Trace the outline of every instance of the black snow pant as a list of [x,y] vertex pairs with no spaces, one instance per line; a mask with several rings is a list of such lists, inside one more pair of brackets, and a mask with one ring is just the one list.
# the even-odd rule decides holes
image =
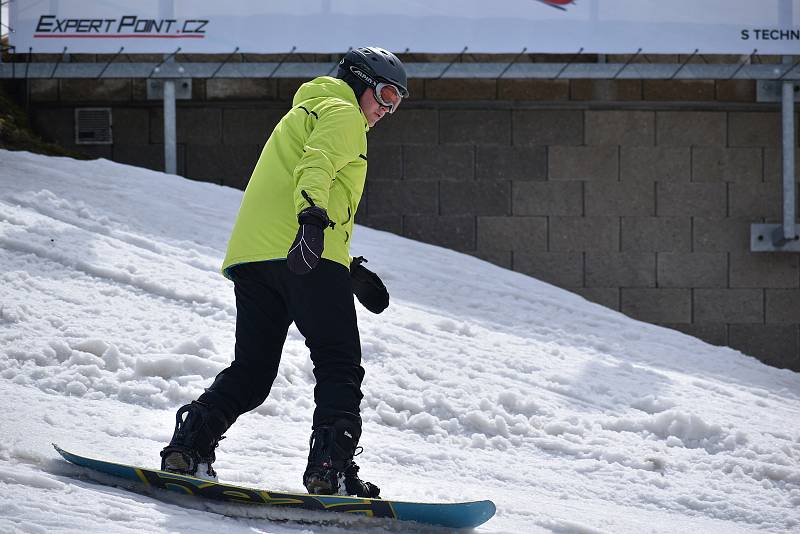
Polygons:
[[364,372],[361,362],[361,349],[349,271],[344,265],[324,259],[308,274],[298,276],[289,270],[285,260],[239,264],[229,271],[234,283],[237,308],[235,358],[231,365],[220,373],[212,384],[198,400],[223,412],[231,424],[240,415],[258,407],[266,400],[276,376],[289,326],[293,321],[303,336],[310,351],[316,383],[314,394],[316,407],[313,418],[314,428],[343,419],[351,421],[360,431],[360,402],[363,397],[361,388]]

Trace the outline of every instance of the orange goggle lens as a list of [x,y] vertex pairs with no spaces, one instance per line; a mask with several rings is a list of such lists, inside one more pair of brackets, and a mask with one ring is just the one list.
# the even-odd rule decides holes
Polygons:
[[393,113],[401,103],[402,97],[398,89],[393,85],[380,82],[375,86],[375,100],[381,105],[389,108],[389,114]]

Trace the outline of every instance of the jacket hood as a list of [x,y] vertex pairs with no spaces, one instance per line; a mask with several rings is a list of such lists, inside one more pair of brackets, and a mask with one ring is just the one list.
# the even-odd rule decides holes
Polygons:
[[310,100],[320,98],[338,98],[356,107],[364,120],[365,130],[369,129],[367,122],[359,103],[352,88],[343,80],[327,76],[323,76],[314,79],[301,85],[294,97],[292,105],[294,107],[302,105]]

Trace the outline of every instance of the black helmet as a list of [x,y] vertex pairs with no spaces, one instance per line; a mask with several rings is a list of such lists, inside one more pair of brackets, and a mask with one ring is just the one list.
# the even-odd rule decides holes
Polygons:
[[400,92],[401,96],[405,98],[409,96],[406,71],[401,61],[392,53],[384,49],[376,47],[364,47],[348,51],[340,62],[336,77],[345,81],[352,87],[359,99],[367,87],[375,87],[378,82],[389,83],[397,87]]

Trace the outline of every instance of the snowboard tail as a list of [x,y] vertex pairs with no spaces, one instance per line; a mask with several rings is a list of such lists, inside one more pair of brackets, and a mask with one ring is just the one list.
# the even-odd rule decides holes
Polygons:
[[66,460],[73,464],[127,480],[143,483],[148,486],[203,498],[232,503],[280,506],[317,511],[344,512],[369,517],[395,519],[451,528],[474,528],[488,521],[496,513],[493,501],[483,501],[452,503],[420,503],[331,495],[315,495],[303,493],[280,492],[242,487],[168,472],[105,461],[74,454],[64,450],[54,444],[56,451]]

